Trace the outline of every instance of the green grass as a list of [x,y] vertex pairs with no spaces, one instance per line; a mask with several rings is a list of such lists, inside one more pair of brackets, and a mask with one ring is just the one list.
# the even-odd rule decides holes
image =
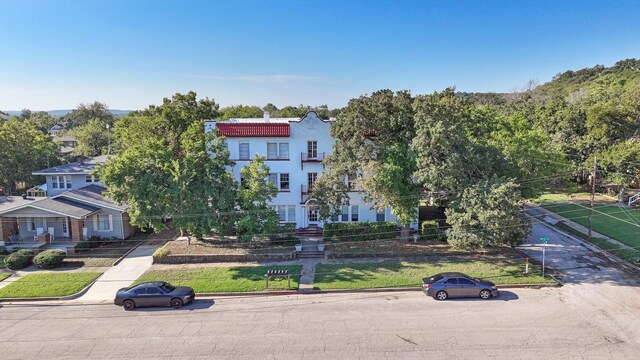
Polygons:
[[498,285],[511,284],[526,284],[555,283],[552,279],[542,277],[538,269],[530,264],[530,274],[524,274],[524,262],[497,261],[486,261],[463,259],[449,259],[444,261],[417,262],[393,261],[373,263],[329,264],[318,264],[316,268],[314,287],[321,289],[353,289],[399,287],[414,287],[420,285],[422,278],[442,272],[449,271],[462,272],[473,277],[479,277],[493,282]]
[[[166,281],[174,285],[189,286],[193,288],[196,293],[219,292],[242,292],[261,291],[265,290],[265,281],[264,274],[269,270],[288,270],[291,275],[291,289],[297,289],[299,284],[299,277],[302,267],[298,265],[293,265],[289,266],[223,267],[215,267],[184,269],[160,270],[149,270],[138,279],[136,283],[144,281],[157,280]],[[287,280],[278,280],[274,279],[269,281],[269,290],[280,290],[287,289]]]
[[79,272],[75,273],[48,273],[30,274],[23,277],[8,285],[0,290],[0,298],[26,298],[49,297],[57,297],[71,295],[77,293],[102,274],[99,272]]
[[[617,240],[626,245],[633,247],[640,248],[640,211],[636,209],[623,208],[624,210],[616,206],[604,205],[594,205],[593,220],[593,230],[609,237]],[[589,206],[587,205],[582,206],[574,204],[550,204],[542,206],[546,209],[584,226],[588,226]]]
[[[590,242],[602,249],[607,251],[613,254],[630,263],[637,264],[638,259],[640,259],[640,251],[631,249],[621,249],[618,245],[614,244],[604,239],[596,237],[592,237]],[[570,227],[562,222],[558,222],[555,226],[562,230],[586,241],[589,241],[587,235],[581,232]]]
[[12,274],[6,273],[0,273],[0,281],[2,281],[10,276]]
[[529,199],[531,202],[535,203],[556,202],[567,201],[571,200],[568,194],[548,193],[546,193],[541,195],[536,198]]

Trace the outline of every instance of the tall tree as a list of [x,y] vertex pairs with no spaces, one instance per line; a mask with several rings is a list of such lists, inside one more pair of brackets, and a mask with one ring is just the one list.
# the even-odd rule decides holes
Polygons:
[[393,92],[389,90],[382,90],[366,96],[351,100],[332,125],[331,134],[335,140],[333,152],[326,160],[327,170],[318,180],[314,188],[321,216],[326,218],[343,205],[348,204],[349,198],[345,179],[349,176],[357,178],[352,183],[355,190],[362,192],[365,201],[370,202],[379,210],[390,207],[403,227],[403,237],[407,236],[408,225],[417,219],[417,209],[420,187],[413,177],[416,164],[414,152],[408,145],[414,136],[414,125],[411,95],[407,91]]
[[158,231],[167,228],[187,231],[194,236],[200,237],[213,231],[224,232],[230,228],[234,211],[235,199],[235,186],[232,176],[225,169],[230,166],[229,153],[223,139],[213,134],[205,134],[202,120],[216,116],[217,105],[212,99],[197,100],[194,92],[185,95],[177,94],[170,100],[166,98],[160,107],[152,106],[140,113],[133,114],[121,119],[116,127],[122,146],[122,153],[99,168],[101,178],[107,187],[107,195],[119,203],[128,203],[132,223]]
[[110,139],[109,131],[104,123],[97,119],[92,119],[87,124],[76,127],[70,131],[70,135],[76,139],[78,145],[73,151],[77,153],[88,157],[106,154],[108,150]]
[[220,120],[225,120],[233,118],[258,118],[263,116],[263,112],[260,108],[256,106],[251,106],[239,105],[237,106],[232,106],[221,109],[219,117]]
[[237,199],[239,211],[237,215],[237,232],[241,239],[245,241],[250,241],[254,236],[264,234],[273,234],[277,232],[278,228],[279,220],[275,211],[268,206],[269,202],[277,195],[278,191],[274,184],[268,181],[269,168],[265,163],[265,156],[260,156],[256,154],[252,162],[241,169],[241,176],[242,182],[239,187]]
[[58,145],[52,141],[51,137],[43,133],[39,130],[29,121],[21,121],[16,118],[13,118],[4,122],[0,122],[0,185],[7,188],[11,192],[15,191],[15,186],[17,182],[23,182],[29,185],[34,185],[38,178],[31,172],[57,165],[58,161],[57,155],[59,150]]
[[474,249],[490,247],[518,245],[524,241],[530,232],[531,221],[519,210],[518,202],[521,198],[518,187],[515,183],[496,178],[488,180],[484,180],[473,186],[466,188],[459,199],[454,201],[451,207],[446,210],[447,222],[450,226],[447,232],[448,241],[454,248],[469,249]]
[[95,119],[99,120],[105,124],[113,124],[115,118],[109,110],[107,105],[96,100],[94,103],[88,104],[81,104],[75,109],[62,118],[63,122],[67,122],[67,128],[73,128],[87,124],[90,120]]

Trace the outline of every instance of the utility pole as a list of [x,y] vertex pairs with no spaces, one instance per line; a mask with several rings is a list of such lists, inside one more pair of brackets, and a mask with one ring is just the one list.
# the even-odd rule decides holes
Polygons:
[[110,124],[108,123],[107,122],[106,126],[108,133],[108,146],[107,155],[110,155],[111,146],[110,141]]
[[595,188],[596,180],[597,158],[598,157],[594,156],[594,162],[591,179],[591,188],[590,207],[589,218],[588,237],[588,241],[591,242],[592,236],[592,219],[594,203]]

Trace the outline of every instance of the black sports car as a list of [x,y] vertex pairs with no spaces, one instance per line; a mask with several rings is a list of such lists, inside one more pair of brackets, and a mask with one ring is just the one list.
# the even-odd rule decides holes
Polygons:
[[114,305],[122,306],[128,311],[137,307],[160,306],[165,306],[180,307],[193,301],[195,297],[194,289],[187,287],[175,287],[166,282],[158,281],[144,282],[127,288],[123,288],[117,291],[114,301]]

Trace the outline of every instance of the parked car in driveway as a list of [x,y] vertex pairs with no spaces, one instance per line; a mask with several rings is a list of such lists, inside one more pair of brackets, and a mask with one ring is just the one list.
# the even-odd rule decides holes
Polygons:
[[422,289],[424,293],[438,300],[445,300],[449,298],[462,297],[479,297],[483,299],[488,299],[492,297],[498,297],[499,293],[494,283],[480,279],[471,277],[462,273],[452,272],[445,272],[424,278],[422,282]]
[[123,288],[117,291],[114,301],[115,305],[121,306],[128,311],[135,309],[136,307],[165,306],[179,307],[192,302],[195,298],[194,290],[190,287],[176,287],[166,282],[158,281],[144,282],[127,288]]

